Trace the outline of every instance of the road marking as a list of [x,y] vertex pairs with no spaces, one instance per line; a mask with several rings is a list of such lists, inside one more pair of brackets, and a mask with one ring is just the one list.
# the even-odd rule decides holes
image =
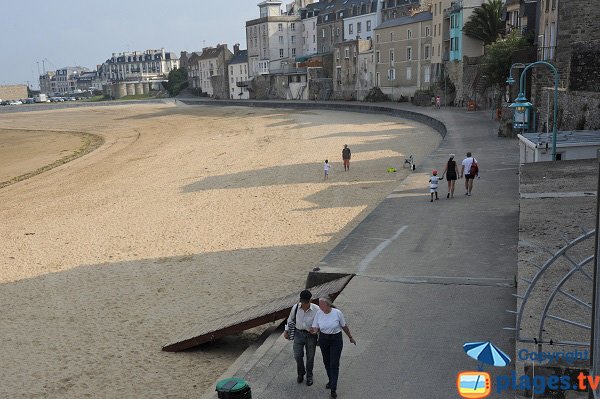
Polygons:
[[597,196],[597,191],[582,191],[578,192],[552,192],[530,193],[520,193],[520,199],[533,199],[554,198],[565,198],[586,197],[590,197]]
[[359,263],[358,268],[358,273],[364,273],[367,269],[372,261],[392,242],[398,238],[398,237],[409,227],[405,225],[400,228],[393,236],[387,239],[381,243],[374,249]]

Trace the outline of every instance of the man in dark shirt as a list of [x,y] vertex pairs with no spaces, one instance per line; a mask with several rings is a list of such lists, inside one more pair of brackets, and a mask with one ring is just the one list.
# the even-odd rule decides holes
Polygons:
[[351,150],[349,149],[347,143],[346,145],[345,143],[344,148],[342,151],[342,155],[344,166],[344,170],[347,171],[349,170],[349,164],[351,157]]

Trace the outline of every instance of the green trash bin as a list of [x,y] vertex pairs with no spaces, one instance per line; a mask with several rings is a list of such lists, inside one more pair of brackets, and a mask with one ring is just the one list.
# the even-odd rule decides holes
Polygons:
[[216,390],[218,393],[218,399],[252,399],[251,390],[247,382],[242,379],[238,378],[230,378],[219,381],[216,386]]

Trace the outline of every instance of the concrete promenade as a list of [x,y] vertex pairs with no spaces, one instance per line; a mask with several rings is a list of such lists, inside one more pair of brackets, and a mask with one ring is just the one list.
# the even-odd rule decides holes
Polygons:
[[[455,375],[462,370],[477,370],[477,363],[463,353],[463,342],[490,340],[512,357],[515,345],[513,333],[502,329],[514,326],[514,318],[505,309],[515,309],[515,278],[517,266],[518,216],[518,146],[516,140],[497,138],[497,128],[489,112],[468,112],[452,108],[443,109],[419,108],[404,104],[384,104],[390,107],[429,115],[445,124],[448,133],[439,148],[427,159],[417,161],[417,170],[404,181],[318,265],[322,271],[358,273],[335,302],[344,313],[358,345],[352,345],[344,338],[338,393],[339,398],[384,398],[427,399],[458,398]],[[251,386],[254,398],[328,398],[330,393],[323,387],[327,381],[319,350],[315,360],[315,385],[296,384],[291,344],[275,333],[254,351],[248,350],[224,375],[245,378]],[[446,180],[440,183],[440,200],[430,203],[427,188],[430,171],[434,168],[442,171],[450,153],[455,153],[459,164],[467,151],[473,152],[481,166],[481,178],[476,180],[472,197],[465,196],[464,180],[458,180],[454,199],[446,199]],[[498,369],[486,365],[485,370],[495,375],[508,375],[513,368]],[[510,397],[509,391],[500,397]]]

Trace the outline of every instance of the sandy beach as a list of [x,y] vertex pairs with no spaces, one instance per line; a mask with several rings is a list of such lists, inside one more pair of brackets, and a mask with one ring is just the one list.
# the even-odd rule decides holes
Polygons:
[[[182,353],[162,353],[161,346],[197,324],[302,288],[307,272],[410,173],[402,167],[403,159],[412,153],[418,161],[435,149],[442,137],[425,125],[386,116],[339,112],[147,104],[3,114],[0,120],[0,182],[24,175],[82,150],[88,133],[102,137],[103,143],[90,153],[0,189],[0,330],[1,348],[0,398],[39,397],[58,398],[101,397],[186,398],[201,395],[256,336],[255,332],[245,333],[209,347]],[[344,143],[353,151],[350,172],[344,172],[340,155]],[[329,159],[333,166],[329,180],[323,181],[323,160]],[[399,173],[385,172],[392,165]]]

